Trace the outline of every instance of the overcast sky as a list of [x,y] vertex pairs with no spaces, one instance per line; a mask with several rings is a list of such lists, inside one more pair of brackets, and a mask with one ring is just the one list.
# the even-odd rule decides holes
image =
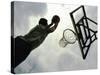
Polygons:
[[[35,72],[41,72],[54,71],[71,70],[88,69],[92,69],[97,67],[97,41],[94,42],[91,46],[88,54],[86,60],[83,60],[81,54],[81,52],[77,41],[75,44],[70,44],[64,48],[61,48],[59,45],[59,41],[62,37],[63,31],[64,30],[68,28],[74,30],[73,27],[69,14],[69,13],[81,5],[74,5],[56,4],[52,4],[40,3],[22,2],[15,2],[14,17],[14,30],[15,37],[20,35],[24,35],[28,33],[30,29],[31,29],[37,25],[40,18],[43,17],[47,19],[49,24],[51,21],[51,19],[53,15],[59,15],[61,20],[58,27],[57,27],[56,31],[48,35],[44,42],[37,48],[31,52],[27,59],[22,63],[18,66],[16,67],[15,72],[18,73]],[[91,18],[92,19],[97,22],[97,7],[91,6],[85,6],[86,12],[87,12],[87,16]],[[93,28],[94,28],[94,26],[90,26]]]

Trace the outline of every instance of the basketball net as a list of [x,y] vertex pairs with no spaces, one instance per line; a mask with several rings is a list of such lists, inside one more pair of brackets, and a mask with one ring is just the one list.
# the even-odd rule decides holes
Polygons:
[[77,39],[76,34],[73,30],[69,29],[65,29],[63,32],[63,37],[60,39],[59,44],[61,47],[65,47],[69,44],[74,44],[75,43]]

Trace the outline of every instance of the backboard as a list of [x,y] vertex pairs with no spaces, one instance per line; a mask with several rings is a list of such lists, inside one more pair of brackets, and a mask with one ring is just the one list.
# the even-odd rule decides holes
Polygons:
[[[93,23],[93,24],[97,25],[97,23],[89,18],[87,16],[85,10],[85,8],[82,4],[81,6],[77,8],[71,12],[70,11],[70,15],[73,25],[73,26],[75,30],[75,31],[78,41],[82,55],[83,59],[85,59],[88,53],[90,47],[93,42],[97,39],[97,34],[96,36],[97,30],[94,30],[90,28],[90,24]],[[89,23],[90,21],[91,23]]]

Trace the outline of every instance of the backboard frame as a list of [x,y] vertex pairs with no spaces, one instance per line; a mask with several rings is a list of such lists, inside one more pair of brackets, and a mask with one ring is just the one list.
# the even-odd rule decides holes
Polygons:
[[[93,30],[89,27],[89,25],[88,20],[95,24],[96,26],[97,24],[97,23],[86,16],[86,14],[85,9],[83,5],[80,6],[71,12],[70,15],[73,25],[73,26],[75,30],[78,41],[80,48],[83,59],[86,59],[86,57],[90,48],[91,44],[97,39],[96,33],[98,32]],[[77,23],[75,23],[75,19],[73,15],[74,13],[80,9],[81,7],[84,15]],[[83,27],[85,38],[85,40],[83,37],[81,27]],[[86,44],[89,39],[89,43],[87,46]],[[86,47],[86,51],[84,54],[84,50]],[[90,32],[94,33],[93,34],[92,36]],[[96,37],[93,39],[91,38]],[[86,25],[84,23],[85,21]],[[86,32],[86,30],[87,30],[87,31]]]

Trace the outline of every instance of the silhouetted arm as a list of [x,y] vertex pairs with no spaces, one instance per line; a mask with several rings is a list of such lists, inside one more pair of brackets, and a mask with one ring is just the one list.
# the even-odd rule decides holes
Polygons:
[[58,23],[54,23],[54,25],[49,28],[48,31],[50,33],[55,31],[58,25]]
[[52,23],[48,25],[47,28],[47,29],[51,27],[53,24],[53,22],[50,22]]
[[60,17],[58,15],[54,15],[51,21],[53,22],[51,23],[49,28],[48,31],[50,33],[55,31],[57,27],[59,22],[60,22]]

